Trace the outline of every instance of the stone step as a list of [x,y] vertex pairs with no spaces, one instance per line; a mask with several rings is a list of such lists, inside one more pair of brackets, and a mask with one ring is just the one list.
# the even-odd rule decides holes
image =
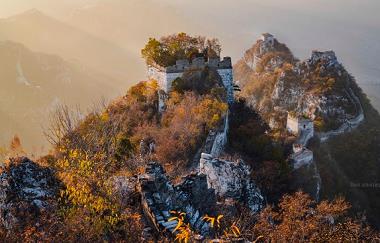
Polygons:
[[199,216],[199,211],[197,210],[190,220],[190,224],[192,225],[196,225],[195,224],[197,221],[200,215]]
[[203,219],[203,217],[199,217],[199,218],[195,224],[194,227],[198,230],[200,230],[205,222]]
[[173,231],[178,224],[178,221],[174,220],[172,221],[170,221],[161,223],[162,226],[167,230],[171,232]]

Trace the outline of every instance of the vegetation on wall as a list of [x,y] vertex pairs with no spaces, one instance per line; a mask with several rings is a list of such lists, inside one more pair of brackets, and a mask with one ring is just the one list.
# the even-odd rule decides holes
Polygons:
[[187,91],[192,91],[200,95],[211,94],[216,96],[220,98],[225,98],[225,89],[223,85],[222,81],[219,75],[216,70],[212,70],[207,67],[202,70],[186,70],[181,78],[178,78],[173,81],[172,86],[173,91],[180,92],[178,93],[183,93]]
[[147,64],[157,64],[164,67],[170,66],[175,64],[176,60],[185,59],[190,61],[195,57],[202,56],[206,58],[209,57],[219,57],[221,50],[221,46],[218,39],[206,39],[206,37],[200,36],[193,37],[186,34],[187,33],[181,33],[175,34],[163,37],[158,40],[154,38],[150,38],[148,42],[145,47],[141,51],[142,57],[145,59]]

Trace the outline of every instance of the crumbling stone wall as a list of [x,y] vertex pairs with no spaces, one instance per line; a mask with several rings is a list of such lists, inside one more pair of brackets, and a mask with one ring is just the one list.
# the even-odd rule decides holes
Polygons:
[[227,93],[227,102],[230,104],[232,104],[234,100],[233,91],[233,72],[232,68],[228,69],[218,69],[217,71],[221,78]]
[[303,166],[308,165],[310,165],[313,161],[313,152],[310,150],[304,147],[303,146],[300,150],[292,154],[291,154],[290,158],[293,162],[293,167],[294,169],[298,169]]
[[223,151],[226,144],[227,144],[229,125],[229,114],[228,110],[227,113],[225,117],[223,125],[218,133],[217,131],[213,140],[212,146],[210,150],[210,154],[215,157],[219,157]]
[[159,232],[167,232],[169,235],[174,229],[178,222],[176,221],[167,221],[171,216],[170,211],[175,211],[184,212],[193,229],[197,231],[203,235],[207,235],[210,229],[210,225],[201,218],[206,214],[212,212],[216,204],[216,200],[214,190],[207,187],[207,178],[203,175],[191,174],[183,178],[183,182],[179,185],[174,186],[167,177],[163,168],[157,163],[151,161],[146,168],[145,174],[139,177],[138,185],[141,197],[144,213],[154,228]]
[[144,214],[156,231],[172,234],[178,222],[167,220],[172,216],[170,211],[184,212],[189,223],[192,229],[204,236],[209,235],[211,231],[210,224],[204,221],[202,217],[206,214],[213,215],[217,210],[217,202],[228,205],[232,202],[246,204],[252,211],[252,213],[256,213],[264,207],[264,199],[260,191],[250,177],[250,168],[243,162],[233,162],[215,159],[209,154],[203,154],[200,163],[200,169],[199,173],[192,173],[182,178],[182,182],[174,186],[167,176],[162,166],[157,163],[152,162],[147,165],[145,173],[138,178],[138,189],[141,195],[142,205]]
[[365,118],[363,109],[360,100],[354,93],[351,88],[347,91],[349,96],[353,101],[357,109],[357,116],[351,119],[346,119],[342,125],[338,128],[337,129],[326,132],[319,133],[318,136],[321,142],[325,142],[331,137],[335,136],[351,131],[351,130],[356,128],[363,122]]

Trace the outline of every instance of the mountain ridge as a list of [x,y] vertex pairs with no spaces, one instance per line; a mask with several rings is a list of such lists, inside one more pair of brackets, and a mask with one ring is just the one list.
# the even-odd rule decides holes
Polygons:
[[[78,61],[109,76],[113,76],[117,80],[119,85],[126,87],[128,83],[124,80],[134,80],[139,78],[133,70],[135,67],[138,71],[138,66],[134,65],[134,56],[129,54],[126,50],[107,40],[102,39],[87,32],[52,17],[38,10],[31,10],[6,18],[0,19],[0,25],[2,29],[0,36],[0,40],[8,40],[20,42],[33,50],[51,54],[56,54],[68,60]],[[131,67],[129,73],[126,67]]]
[[[366,96],[357,84],[355,78],[350,75],[339,61],[333,51],[313,51],[309,58],[301,62],[283,58],[269,42],[269,50],[268,43],[263,40],[259,40],[246,52],[246,56],[234,66],[235,76],[240,82],[242,91],[240,95],[246,99],[250,106],[257,110],[269,125],[272,131],[280,140],[289,136],[286,126],[288,114],[309,118],[313,121],[316,134],[307,147],[314,152],[314,161],[321,178],[321,198],[332,198],[337,195],[344,195],[354,206],[353,212],[367,211],[369,220],[379,228],[380,223],[375,215],[379,214],[380,208],[375,205],[379,202],[380,196],[374,188],[352,186],[358,183],[371,181],[376,182],[380,176],[380,170],[375,166],[379,163],[380,153],[380,129],[378,125],[380,121],[379,113],[375,110]],[[298,181],[296,187],[300,187],[304,190],[315,191],[315,186],[311,185],[308,178],[314,177],[315,169],[309,171],[306,167],[297,173]],[[258,68],[254,69],[250,68],[247,60],[255,60]],[[261,45],[264,45],[264,52],[260,52]]]
[[0,96],[0,110],[7,115],[8,119],[2,119],[0,128],[2,135],[0,143],[5,146],[15,134],[19,135],[28,151],[37,144],[46,146],[47,144],[43,137],[41,126],[47,126],[48,114],[54,110],[59,104],[66,104],[71,107],[76,107],[79,103],[84,108],[91,106],[94,101],[99,98],[92,98],[92,94],[96,93],[100,96],[110,97],[118,95],[119,91],[111,85],[109,83],[112,79],[93,70],[68,62],[56,55],[34,52],[27,48],[22,44],[10,41],[0,41],[0,51],[1,55],[0,60],[1,65],[0,70],[1,85]]

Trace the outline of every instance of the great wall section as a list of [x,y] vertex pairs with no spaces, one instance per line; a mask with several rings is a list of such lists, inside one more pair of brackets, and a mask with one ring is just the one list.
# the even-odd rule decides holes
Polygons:
[[[174,230],[178,223],[177,221],[168,221],[172,211],[184,212],[187,220],[193,229],[200,233],[200,239],[210,233],[211,229],[210,224],[204,221],[202,216],[208,213],[217,205],[221,203],[232,207],[237,202],[243,203],[255,213],[265,206],[265,200],[259,189],[250,177],[251,168],[242,161],[227,161],[219,158],[223,153],[224,147],[227,143],[230,111],[227,111],[221,125],[218,129],[210,131],[205,142],[194,156],[192,165],[188,174],[182,178],[180,183],[173,184],[160,164],[151,160],[146,167],[145,173],[139,176],[135,184],[140,194],[144,213],[154,230],[166,234],[175,234]],[[331,137],[350,131],[358,126],[364,119],[364,112],[359,99],[350,88],[347,93],[356,108],[358,115],[354,118],[346,120],[338,129],[322,133],[314,133],[314,122],[304,118],[288,116],[287,125],[287,130],[296,136],[296,140],[293,145],[293,151],[289,158],[295,172],[306,167],[311,170],[311,176],[315,183],[315,191],[313,198],[319,202],[322,181],[312,152],[308,147],[309,141],[316,136],[321,142],[325,142]],[[222,60],[218,58],[205,60],[201,58],[195,58],[190,62],[186,60],[177,60],[175,65],[166,68],[154,65],[148,66],[148,78],[157,80],[162,93],[159,108],[160,112],[165,112],[164,104],[166,95],[170,92],[173,81],[177,78],[181,77],[186,70],[201,69],[207,66],[215,68],[221,77],[227,93],[227,100],[230,105],[234,101],[233,93],[234,89],[231,60],[228,56]],[[272,36],[262,36],[264,41],[271,41]]]

